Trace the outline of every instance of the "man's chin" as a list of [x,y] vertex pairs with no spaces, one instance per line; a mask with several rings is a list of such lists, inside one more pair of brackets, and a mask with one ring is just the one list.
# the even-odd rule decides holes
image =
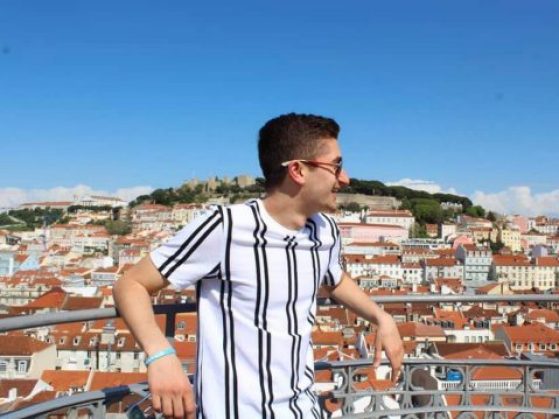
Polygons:
[[337,206],[334,202],[334,204],[325,205],[324,209],[323,207],[323,212],[330,213],[335,213],[337,210]]

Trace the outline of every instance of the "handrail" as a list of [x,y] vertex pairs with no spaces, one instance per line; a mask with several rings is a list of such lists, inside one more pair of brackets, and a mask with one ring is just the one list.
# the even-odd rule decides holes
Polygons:
[[[69,311],[65,311],[50,313],[44,313],[29,315],[14,316],[8,318],[0,319],[0,332],[45,326],[49,325],[60,324],[84,321],[98,320],[121,317],[116,308],[104,308],[100,309],[93,309]],[[182,303],[178,304],[167,304],[153,305],[154,314],[166,314],[184,312],[194,312],[196,309],[196,303]]]
[[[375,406],[382,406],[381,397],[398,397],[409,398],[413,395],[435,398],[440,397],[441,392],[410,387],[411,377],[418,368],[461,367],[466,372],[463,384],[457,389],[444,390],[445,395],[455,394],[460,395],[487,394],[492,397],[501,397],[504,393],[471,389],[468,384],[471,380],[469,371],[479,367],[504,366],[521,370],[525,376],[523,387],[516,390],[508,390],[508,394],[527,396],[529,389],[525,380],[533,381],[529,373],[545,369],[559,370],[559,362],[552,360],[538,361],[510,359],[496,360],[460,360],[424,359],[404,360],[404,383],[407,389],[368,392],[352,390],[353,375],[361,368],[371,366],[372,359],[359,359],[346,361],[316,362],[315,367],[316,371],[329,370],[344,377],[345,383],[341,389],[333,390],[330,396],[343,401],[343,415],[348,418],[375,417],[396,415],[416,417],[417,414],[426,413],[448,412],[466,408],[472,412],[484,410],[475,405],[445,406],[434,404],[419,407],[404,403],[399,410],[374,413],[374,409],[363,414],[350,412],[352,401],[359,397],[370,397]],[[48,413],[63,409],[88,409],[96,419],[103,417],[107,405],[132,393],[140,395],[146,392],[146,384],[135,384],[91,392],[79,393],[35,405],[14,412],[2,413],[0,417],[17,419],[43,417],[47,417]],[[552,302],[559,303],[559,294],[527,294],[523,295],[396,295],[373,297],[378,304],[395,303],[449,303],[453,302],[476,303],[511,302]],[[118,311],[114,308],[97,309],[37,314],[0,319],[0,332],[66,323],[98,320],[119,317]],[[175,319],[177,314],[183,312],[195,312],[197,303],[189,303],[153,305],[154,314],[166,314],[166,336],[170,338],[174,337]],[[516,407],[515,410],[503,405],[497,406],[499,412],[519,411],[529,414],[537,413],[552,414],[559,414],[559,394],[546,395],[553,399],[551,407],[542,409],[529,406]],[[541,391],[529,396],[545,396]],[[327,305],[333,304],[327,301]]]
[[[446,360],[438,359],[404,360],[404,369],[406,374],[398,387],[382,391],[360,390],[351,390],[352,374],[364,367],[372,365],[372,359],[355,360],[324,362],[316,362],[315,370],[330,370],[334,373],[342,373],[345,382],[340,388],[320,397],[323,408],[325,400],[332,398],[342,401],[342,417],[351,419],[389,417],[416,417],[413,415],[455,412],[487,412],[487,406],[461,402],[457,405],[435,403],[435,398],[452,395],[464,396],[470,380],[469,373],[465,371],[465,381],[458,390],[443,390],[417,388],[412,382],[413,373],[419,368],[467,366],[466,368],[485,366],[501,366],[522,369],[525,375],[548,368],[559,371],[559,362],[554,361],[504,360],[489,359],[481,360]],[[88,409],[95,418],[105,418],[107,405],[120,400],[126,396],[134,394],[143,399],[148,393],[147,383],[134,384],[81,393],[77,393],[27,407],[16,411],[0,414],[1,419],[14,419],[47,418],[48,414],[65,409],[69,409],[76,412],[82,409]],[[523,384],[516,389],[499,391],[468,389],[470,396],[478,394],[500,401],[502,397],[537,397],[550,399],[549,407],[532,406],[529,402],[521,405],[509,406],[498,403],[490,409],[495,412],[521,412],[527,414],[540,414],[556,416],[559,411],[559,394],[555,391],[536,390]],[[360,398],[371,398],[370,405],[375,408],[364,412],[353,412],[350,407],[351,403]],[[412,406],[405,400],[412,396],[430,397],[430,402],[423,405]],[[381,400],[386,397],[399,399],[400,409],[388,409]],[[387,366],[389,361],[384,359],[380,365]]]
[[46,414],[60,410],[73,408],[78,409],[88,405],[95,405],[101,402],[104,404],[108,401],[117,401],[130,394],[136,394],[143,395],[147,390],[147,383],[139,383],[137,384],[127,385],[80,393],[75,393],[69,396],[61,397],[24,408],[11,412],[0,414],[0,417],[7,419],[13,419],[36,418]]
[[[115,307],[114,308],[92,309],[16,316],[0,319],[0,333],[12,330],[37,327],[48,325],[113,318],[120,316]],[[372,297],[377,304],[396,303],[440,303],[463,302],[478,302],[482,303],[493,302],[559,302],[559,294],[534,294],[512,295],[430,295],[412,295],[378,296]],[[197,303],[190,303],[171,304],[153,305],[155,314],[166,314],[182,312],[195,312]],[[324,305],[331,305],[331,302]]]

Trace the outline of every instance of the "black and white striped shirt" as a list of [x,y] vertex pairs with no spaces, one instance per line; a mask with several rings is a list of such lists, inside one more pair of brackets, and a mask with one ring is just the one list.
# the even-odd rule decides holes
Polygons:
[[188,225],[171,240],[151,253],[151,258],[162,274],[174,285],[181,288],[196,285],[198,301],[198,357],[196,388],[199,418],[306,418],[319,416],[317,402],[310,390],[314,380],[314,363],[311,333],[315,320],[317,290],[321,284],[335,285],[341,280],[340,251],[341,242],[338,228],[330,216],[319,213],[308,219],[303,229],[290,230],[282,226],[269,215],[259,199],[242,204],[222,207]]

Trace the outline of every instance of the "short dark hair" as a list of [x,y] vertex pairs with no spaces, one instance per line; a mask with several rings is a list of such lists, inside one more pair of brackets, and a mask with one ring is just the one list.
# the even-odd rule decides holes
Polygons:
[[278,186],[283,180],[286,174],[286,168],[282,167],[281,163],[289,160],[300,159],[315,159],[321,145],[320,140],[331,138],[337,139],[340,128],[335,119],[309,114],[288,113],[269,120],[259,131],[258,150],[260,164],[265,181],[266,188]]

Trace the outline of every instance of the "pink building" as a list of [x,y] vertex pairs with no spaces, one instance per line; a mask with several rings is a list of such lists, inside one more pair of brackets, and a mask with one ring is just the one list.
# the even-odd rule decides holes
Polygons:
[[518,227],[521,233],[527,233],[529,230],[529,221],[528,217],[517,215],[510,217],[510,222]]
[[339,227],[343,243],[357,242],[366,243],[372,243],[380,241],[388,241],[399,242],[410,237],[408,230],[400,226],[392,225],[371,224],[357,223],[339,223],[338,226]]
[[461,245],[469,245],[473,244],[473,242],[472,238],[464,235],[461,235],[457,237],[456,238],[453,242],[452,248],[455,249],[456,249]]

